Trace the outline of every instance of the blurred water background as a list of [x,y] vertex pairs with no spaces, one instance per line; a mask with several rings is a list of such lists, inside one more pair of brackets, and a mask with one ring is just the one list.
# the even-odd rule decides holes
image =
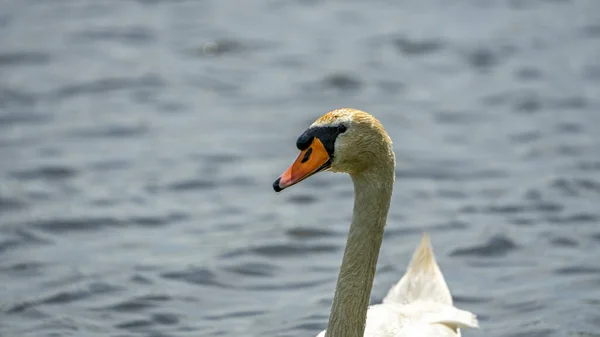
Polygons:
[[352,207],[352,187],[349,177],[325,172],[277,195],[270,184],[296,157],[295,139],[315,118],[338,106],[368,110],[383,122],[394,142],[398,163],[395,193],[372,296],[377,303],[400,277],[423,231],[430,231],[437,257],[459,307],[479,314],[482,330],[466,331],[465,336],[600,336],[600,2],[595,0],[438,0],[374,1],[277,0],[255,1],[183,0],[3,0],[0,9],[0,336],[315,336],[326,324]]

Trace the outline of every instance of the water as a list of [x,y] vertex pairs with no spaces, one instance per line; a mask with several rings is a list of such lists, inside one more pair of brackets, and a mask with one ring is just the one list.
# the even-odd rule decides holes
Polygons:
[[600,3],[596,1],[391,1],[353,2],[306,0],[288,1],[74,1],[4,0],[0,12],[0,330],[1,336],[312,336],[325,327],[352,207],[352,187],[348,176],[323,173],[277,195],[271,190],[272,181],[296,158],[295,139],[316,118],[332,108],[349,106],[369,111],[382,121],[393,139],[398,163],[396,188],[372,298],[379,302],[393,283],[399,279],[423,231],[430,231],[437,257],[459,307],[479,314],[482,330],[467,331],[466,336],[599,336],[600,314]]

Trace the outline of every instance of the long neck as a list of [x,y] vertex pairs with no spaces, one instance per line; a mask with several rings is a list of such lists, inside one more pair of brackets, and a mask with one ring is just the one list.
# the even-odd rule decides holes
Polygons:
[[389,209],[394,179],[394,170],[392,165],[391,169],[381,170],[374,172],[366,172],[352,176],[355,192],[355,197],[352,221],[341,266],[326,334],[327,337],[363,337],[371,291],[388,211]]

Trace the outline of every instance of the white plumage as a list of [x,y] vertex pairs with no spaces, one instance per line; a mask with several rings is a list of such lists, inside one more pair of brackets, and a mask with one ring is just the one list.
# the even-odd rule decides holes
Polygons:
[[[381,304],[370,306],[367,312],[367,318],[364,337],[456,337],[461,335],[460,328],[478,328],[478,322],[476,316],[470,312],[459,309],[453,306],[451,294],[435,258],[428,234],[424,234],[422,239],[413,256],[405,274],[398,283],[391,288]],[[317,335],[317,337],[325,337],[325,330]]]

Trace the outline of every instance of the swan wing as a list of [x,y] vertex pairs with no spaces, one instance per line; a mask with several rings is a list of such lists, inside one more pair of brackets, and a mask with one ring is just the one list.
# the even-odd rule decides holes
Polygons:
[[405,274],[396,285],[393,286],[385,297],[382,303],[399,304],[407,304],[419,300],[425,300],[449,305],[453,305],[451,294],[443,275],[436,261],[432,247],[430,242],[429,235],[425,233],[419,245],[415,251]]
[[478,328],[478,321],[475,315],[471,312],[459,309],[451,305],[447,305],[434,302],[424,301],[418,301],[407,305],[398,307],[397,311],[402,315],[416,319],[421,323],[430,324],[443,324],[454,330],[461,328]]

